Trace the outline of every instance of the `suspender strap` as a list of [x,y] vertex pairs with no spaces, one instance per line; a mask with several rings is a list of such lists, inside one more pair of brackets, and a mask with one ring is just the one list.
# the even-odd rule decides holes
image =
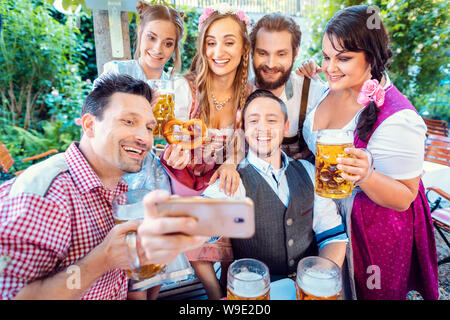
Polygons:
[[306,115],[308,98],[309,94],[310,83],[310,79],[306,77],[304,77],[302,89],[301,101],[299,119],[298,125],[300,130],[302,129],[303,125]]

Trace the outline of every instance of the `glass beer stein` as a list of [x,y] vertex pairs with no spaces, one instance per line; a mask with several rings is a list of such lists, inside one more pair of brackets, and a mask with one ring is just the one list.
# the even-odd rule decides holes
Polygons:
[[315,167],[315,192],[319,195],[323,197],[339,199],[351,196],[354,184],[350,181],[346,181],[341,175],[343,171],[337,169],[337,158],[352,157],[343,150],[348,147],[353,147],[353,131],[347,130],[326,129],[324,130],[319,130],[316,142]]
[[[120,195],[114,199],[112,203],[113,217],[116,224],[123,223],[130,220],[136,220],[143,219],[144,215],[144,207],[142,201],[144,197],[151,190],[143,189],[136,189],[138,190],[129,191]],[[144,280],[153,276],[163,270],[164,265],[153,264],[141,266],[139,260],[137,253],[137,246],[139,245],[136,238],[136,231],[127,233],[126,240],[129,248],[130,268],[125,270],[126,273],[131,280]]]
[[241,259],[235,261],[230,265],[227,276],[227,300],[270,300],[270,276],[268,267],[263,263],[254,259]]
[[332,261],[328,259],[316,256],[312,256],[301,259],[299,262],[297,270],[296,283],[296,292],[297,300],[337,300],[341,299],[341,292],[342,284],[340,268]]
[[[174,80],[149,80],[149,84],[152,89],[154,89],[155,95],[153,110],[154,117],[157,123],[154,132],[154,139],[165,141],[163,135],[162,128],[165,122],[169,120],[174,118],[174,105],[175,101],[174,86]],[[155,143],[161,143],[159,142],[155,141]]]

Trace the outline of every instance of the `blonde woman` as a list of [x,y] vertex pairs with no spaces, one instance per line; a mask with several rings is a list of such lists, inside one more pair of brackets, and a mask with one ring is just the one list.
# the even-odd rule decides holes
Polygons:
[[162,155],[161,161],[171,175],[175,193],[183,195],[200,195],[205,188],[220,176],[221,186],[229,194],[234,193],[237,189],[239,178],[236,168],[239,159],[236,155],[236,149],[230,152],[231,146],[230,142],[234,141],[237,125],[237,115],[252,87],[247,83],[250,45],[247,29],[250,19],[245,13],[233,9],[225,4],[210,8],[206,8],[199,22],[199,33],[197,47],[197,53],[193,59],[190,70],[186,75],[176,80],[175,111],[175,118],[185,121],[195,118],[203,120],[209,129],[208,137],[211,143],[202,146],[201,159],[197,159],[199,152],[193,152],[191,157],[177,145],[169,146]]
[[[242,11],[233,9],[227,5],[224,4],[205,9],[199,21],[199,30],[197,48],[197,53],[193,59],[190,70],[184,77],[176,80],[175,117],[184,121],[195,118],[201,118],[209,129],[208,135],[212,143],[203,146],[201,163],[176,146],[169,146],[161,156],[161,162],[171,176],[174,192],[183,195],[200,195],[206,187],[220,177],[221,188],[228,194],[234,193],[237,189],[239,181],[239,175],[236,169],[239,159],[233,146],[236,139],[237,118],[252,87],[247,83],[250,45],[247,29],[251,19]],[[221,239],[213,243],[210,243],[195,251],[187,254],[210,299],[219,299],[223,294],[215,282],[211,261],[231,262],[233,258],[229,240]],[[226,270],[222,269],[222,274],[226,275]]]

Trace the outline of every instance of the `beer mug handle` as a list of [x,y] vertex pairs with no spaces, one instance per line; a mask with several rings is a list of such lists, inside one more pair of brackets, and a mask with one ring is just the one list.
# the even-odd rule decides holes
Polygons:
[[360,180],[355,182],[354,185],[357,186],[363,183],[367,180],[369,179],[373,172],[374,166],[374,162],[372,153],[367,149],[365,148],[358,148],[361,150],[365,152],[368,158],[369,162],[369,168],[368,172],[366,176]]
[[137,251],[137,247],[136,232],[130,232],[126,234],[126,241],[128,248],[128,253],[130,265],[133,271],[139,269],[140,267],[140,262],[139,257]]

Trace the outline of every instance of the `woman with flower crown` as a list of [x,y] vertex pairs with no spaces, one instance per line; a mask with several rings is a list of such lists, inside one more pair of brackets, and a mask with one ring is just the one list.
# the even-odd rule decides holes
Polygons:
[[198,27],[197,52],[193,59],[188,73],[175,81],[175,118],[184,121],[197,118],[202,120],[208,128],[208,142],[194,151],[182,150],[180,145],[170,145],[161,156],[161,162],[168,171],[172,179],[175,193],[182,195],[200,195],[206,187],[220,177],[221,187],[230,195],[234,193],[238,186],[239,176],[235,168],[240,160],[237,154],[239,146],[230,142],[236,142],[237,115],[249,93],[252,89],[251,85],[247,84],[250,46],[247,29],[251,22],[250,18],[241,10],[236,10],[225,3],[206,8],[200,17]]
[[[303,132],[306,141],[311,151],[315,152],[315,143],[319,129],[342,129],[354,131],[354,147],[345,151],[354,157],[338,159],[338,168],[344,171],[343,178],[357,184],[352,198],[339,200],[340,207],[345,212],[350,243],[347,259],[352,298],[363,299],[405,299],[410,290],[418,290],[425,299],[438,299],[437,258],[433,226],[429,208],[421,179],[426,127],[423,121],[407,98],[400,93],[390,80],[385,67],[392,54],[388,46],[388,36],[379,16],[368,7],[362,5],[345,8],[334,15],[325,28],[322,45],[323,56],[322,69],[328,81],[329,89],[319,101],[317,106],[306,117]],[[306,63],[299,70],[305,75],[312,75],[311,64]],[[378,28],[370,28],[369,20],[375,18],[380,23]],[[367,148],[373,156],[373,165],[364,151],[359,148]]]
[[[252,90],[252,86],[247,84],[250,44],[247,29],[252,20],[242,11],[234,9],[227,4],[220,4],[205,9],[199,20],[197,52],[193,59],[188,73],[175,81],[175,117],[180,120],[201,119],[208,127],[208,142],[193,151],[183,150],[177,145],[169,145],[160,156],[161,162],[171,177],[174,193],[186,196],[199,195],[219,177],[221,189],[230,195],[236,191],[239,183],[239,175],[236,169],[241,157],[239,153],[238,121],[240,112],[248,95]],[[194,251],[186,253],[204,287],[209,299],[220,299],[223,295],[212,265],[213,260],[222,262],[222,273],[225,280],[227,265],[233,261],[233,254],[229,240],[222,238],[217,241],[209,243]]]

